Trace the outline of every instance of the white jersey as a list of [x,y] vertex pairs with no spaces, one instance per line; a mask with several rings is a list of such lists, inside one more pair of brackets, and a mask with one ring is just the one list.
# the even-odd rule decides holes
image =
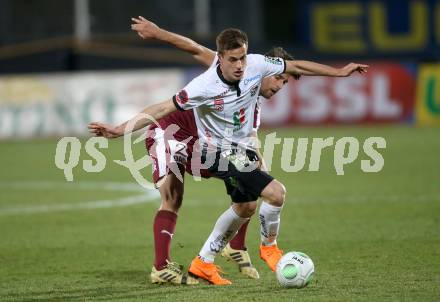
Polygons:
[[199,141],[201,145],[207,144],[211,148],[222,148],[226,144],[234,144],[244,148],[255,149],[255,142],[251,135],[255,130],[254,125],[255,111],[258,101],[258,95],[263,78],[285,72],[285,63],[283,59],[269,57],[250,53],[247,57],[247,65],[242,78],[238,83],[232,83],[223,78],[219,65],[214,64],[206,71],[194,79],[172,98],[178,109],[183,110],[194,109],[194,115],[198,131]]

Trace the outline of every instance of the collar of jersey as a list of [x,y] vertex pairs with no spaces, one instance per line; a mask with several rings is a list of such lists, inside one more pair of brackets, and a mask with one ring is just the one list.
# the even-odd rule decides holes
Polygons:
[[239,82],[241,81],[231,82],[227,80],[226,80],[222,74],[220,67],[218,64],[216,70],[218,75],[222,82],[230,86],[232,86],[236,89],[237,93],[237,96],[240,96],[241,94],[241,89],[239,87]]

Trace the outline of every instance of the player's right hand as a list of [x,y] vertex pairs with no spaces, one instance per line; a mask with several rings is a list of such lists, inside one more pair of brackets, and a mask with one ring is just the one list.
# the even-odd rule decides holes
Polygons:
[[157,34],[160,29],[156,24],[148,20],[141,16],[137,17],[139,18],[134,17],[130,19],[135,23],[131,24],[131,30],[136,31],[139,36],[144,39],[152,39],[156,38]]
[[354,63],[350,63],[343,67],[341,70],[340,76],[345,77],[349,76],[353,73],[355,72],[359,72],[361,74],[366,73],[369,67],[369,65]]
[[96,122],[90,122],[88,126],[89,132],[95,135],[96,136],[101,136],[107,138],[116,138],[121,136],[125,133],[118,128],[119,127],[114,127],[108,124]]

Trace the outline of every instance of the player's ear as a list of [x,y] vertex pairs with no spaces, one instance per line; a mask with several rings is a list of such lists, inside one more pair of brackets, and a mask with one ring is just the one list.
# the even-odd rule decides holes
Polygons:
[[221,52],[217,52],[219,53],[217,55],[220,62],[223,60],[224,56],[225,55]]

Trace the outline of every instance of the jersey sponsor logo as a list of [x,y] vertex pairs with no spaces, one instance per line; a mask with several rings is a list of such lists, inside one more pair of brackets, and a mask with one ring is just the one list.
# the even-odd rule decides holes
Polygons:
[[224,100],[222,99],[218,99],[214,100],[214,109],[218,111],[223,111],[224,109]]
[[254,81],[260,78],[260,75],[257,75],[253,76],[254,77],[244,79],[244,85],[247,85],[253,81]]
[[221,93],[215,96],[214,99],[219,99],[223,97],[229,92],[232,90],[230,88]]
[[178,103],[183,104],[187,103],[188,101],[188,96],[187,92],[183,89],[176,95],[176,99]]
[[250,93],[251,97],[254,97],[258,89],[258,85],[255,85],[255,86],[251,88]]
[[265,56],[265,61],[269,63],[277,65],[281,65],[283,64],[281,59],[277,57],[271,57]]
[[241,109],[235,112],[234,113],[233,115],[234,131],[237,131],[241,129],[246,122],[245,108],[241,108]]

